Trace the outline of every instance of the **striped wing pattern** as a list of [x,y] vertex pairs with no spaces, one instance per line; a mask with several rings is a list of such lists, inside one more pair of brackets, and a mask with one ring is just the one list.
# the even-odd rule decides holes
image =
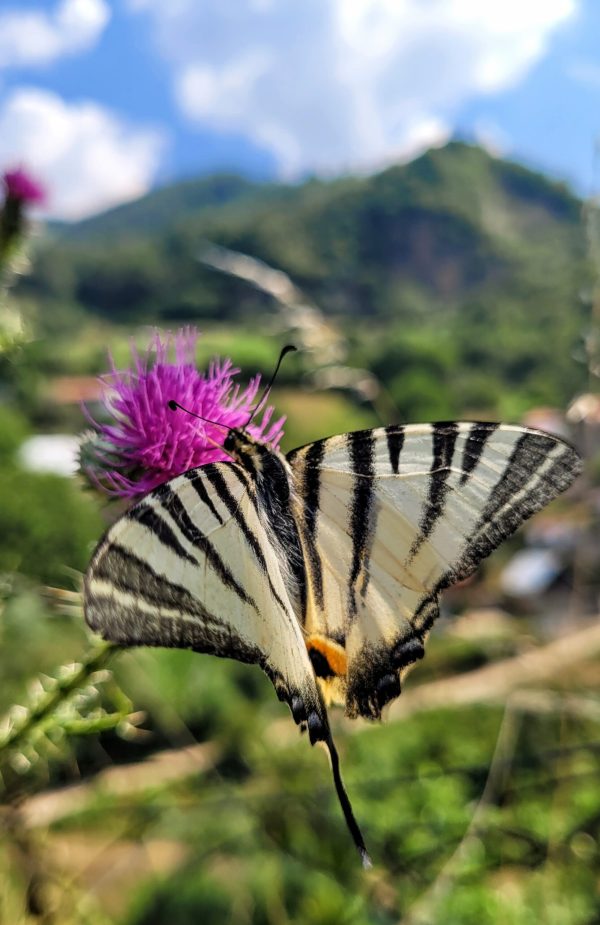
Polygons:
[[345,676],[324,677],[320,682],[327,696],[345,702],[347,715],[379,718],[383,706],[400,694],[402,678],[410,665],[423,656],[425,640],[437,614],[440,591],[471,574],[480,562],[523,522],[569,486],[582,467],[577,453],[560,439],[534,430],[498,424],[445,422],[436,424],[396,426],[347,434],[313,443],[288,455],[295,482],[295,512],[305,553],[308,588],[305,625],[309,638],[323,638],[345,649],[347,668]]
[[271,679],[280,698],[287,701],[297,722],[306,722],[312,740],[325,737],[327,718],[292,601],[282,573],[282,565],[259,514],[252,483],[242,467],[226,462],[194,469],[154,490],[110,528],[96,549],[85,578],[85,614],[88,624],[105,638],[120,644],[180,647],[259,664]]
[[437,614],[441,590],[472,573],[479,562],[528,517],[569,486],[581,468],[575,451],[559,439],[537,431],[503,425],[453,422],[363,431],[323,440],[283,456],[238,430],[230,432],[225,447],[238,462],[213,464],[192,470],[152,491],[109,529],[94,553],[84,581],[85,618],[106,639],[122,645],[178,646],[260,665],[273,682],[279,698],[288,702],[296,722],[306,726],[312,743],[322,739],[329,751],[335,787],[345,819],[365,866],[371,864],[341,778],[339,763],[322,695],[345,703],[347,715],[378,718],[384,705],[399,695],[401,681],[409,666],[423,656],[425,640]]

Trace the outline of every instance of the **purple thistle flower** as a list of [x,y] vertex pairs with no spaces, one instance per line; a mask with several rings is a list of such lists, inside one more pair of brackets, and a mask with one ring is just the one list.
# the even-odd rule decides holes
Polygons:
[[31,176],[27,171],[22,168],[15,168],[17,169],[5,171],[2,177],[3,182],[7,199],[11,199],[20,203],[29,204],[43,204],[46,199],[46,191],[42,185]]
[[26,229],[27,224],[26,217],[27,206],[33,204],[40,204],[45,201],[46,195],[44,188],[23,169],[16,169],[4,172],[0,177],[1,182],[4,187],[5,199],[0,209],[0,271],[10,258],[13,251],[17,246]]
[[[255,401],[260,384],[260,375],[255,376],[243,392],[233,379],[239,372],[229,359],[212,361],[206,373],[201,373],[195,366],[195,350],[198,332],[191,328],[184,328],[164,340],[156,333],[144,358],[133,349],[133,368],[122,371],[116,369],[111,357],[111,372],[100,379],[103,386],[103,404],[112,421],[108,423],[97,423],[85,412],[96,432],[82,447],[81,467],[92,483],[109,494],[135,499],[191,468],[231,458],[221,448],[227,434],[227,427],[244,427],[256,405]],[[260,412],[260,418],[245,429],[254,437],[277,448],[282,436],[285,417],[271,423],[274,408],[270,406]],[[209,424],[179,410],[171,411],[166,404],[173,399],[186,408],[225,427]],[[175,362],[168,361],[173,347]]]

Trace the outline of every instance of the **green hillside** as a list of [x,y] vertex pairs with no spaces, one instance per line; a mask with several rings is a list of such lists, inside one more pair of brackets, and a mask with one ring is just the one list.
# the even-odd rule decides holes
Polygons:
[[[53,235],[40,245],[35,272],[23,285],[22,294],[34,297],[39,313],[53,325],[70,325],[84,314],[120,324],[156,323],[172,326],[180,321],[240,323],[252,317],[254,323],[272,308],[268,299],[245,284],[204,267],[197,258],[203,242],[209,240],[251,254],[286,272],[320,307],[354,335],[359,345],[355,361],[370,367],[388,384],[403,415],[415,407],[411,398],[449,384],[435,410],[455,413],[476,407],[498,410],[498,395],[512,387],[520,396],[499,408],[507,414],[534,403],[564,403],[583,382],[583,369],[572,363],[589,311],[580,298],[588,280],[580,202],[563,186],[516,164],[498,159],[476,147],[455,142],[402,166],[395,166],[372,176],[325,181],[311,180],[297,186],[260,185],[227,176],[177,184]],[[466,371],[458,384],[450,371],[458,364]]]
[[228,205],[268,197],[271,192],[279,191],[279,186],[255,183],[240,176],[229,174],[218,174],[209,177],[185,180],[154,190],[136,201],[115,207],[101,214],[74,224],[63,224],[58,229],[60,235],[65,238],[80,241],[93,242],[116,236],[120,238],[131,234],[156,236],[187,215],[205,214]]

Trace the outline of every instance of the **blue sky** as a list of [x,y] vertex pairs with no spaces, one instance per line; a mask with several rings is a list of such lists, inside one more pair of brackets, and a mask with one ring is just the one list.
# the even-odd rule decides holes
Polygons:
[[157,183],[215,170],[233,169],[255,177],[295,179],[313,173],[330,176],[347,171],[367,171],[414,157],[425,148],[458,134],[570,182],[581,195],[596,187],[594,152],[600,131],[600,3],[591,0],[359,0],[0,0],[0,168],[24,163],[48,184],[52,216],[76,219],[141,195]]

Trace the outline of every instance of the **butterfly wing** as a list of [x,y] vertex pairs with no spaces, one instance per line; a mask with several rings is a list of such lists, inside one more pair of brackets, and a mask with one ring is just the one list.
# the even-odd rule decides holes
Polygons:
[[288,458],[294,474],[297,500],[295,510],[305,551],[309,581],[306,623],[311,657],[326,692],[345,703],[347,715],[378,718],[384,705],[400,694],[402,677],[410,665],[423,656],[425,640],[437,614],[440,591],[465,577],[525,520],[569,486],[582,467],[577,453],[560,439],[538,431],[507,425],[450,422],[429,425],[395,426],[329,438],[292,452]]
[[247,478],[236,464],[219,463],[192,470],[153,491],[116,522],[100,542],[92,558],[84,583],[85,616],[89,626],[108,640],[125,646],[140,645],[181,647],[260,665],[271,679],[280,698],[288,702],[297,723],[306,722],[312,742],[326,737],[328,728],[326,714],[303,637],[283,580],[279,561],[251,498]]

